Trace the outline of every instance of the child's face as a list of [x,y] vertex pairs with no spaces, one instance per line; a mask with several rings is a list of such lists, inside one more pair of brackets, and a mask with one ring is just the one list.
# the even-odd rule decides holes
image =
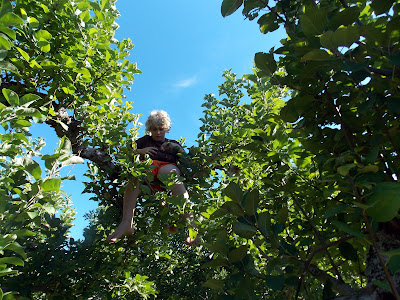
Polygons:
[[150,131],[151,133],[151,137],[154,139],[152,140],[163,142],[165,139],[165,135],[167,131],[167,129],[165,126],[161,125],[153,127],[152,127]]

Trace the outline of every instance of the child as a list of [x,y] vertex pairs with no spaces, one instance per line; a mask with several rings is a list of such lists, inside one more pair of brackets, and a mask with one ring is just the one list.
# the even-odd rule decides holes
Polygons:
[[[170,131],[171,123],[169,116],[165,111],[152,111],[145,124],[145,130],[151,133],[151,136],[146,135],[136,141],[137,149],[136,151],[142,160],[147,153],[153,161],[152,164],[158,167],[151,170],[155,179],[160,174],[166,174],[175,173],[179,176],[182,174],[176,163],[178,159],[178,153],[185,152],[181,145],[176,141],[165,138],[165,134]],[[123,203],[123,214],[121,222],[115,231],[111,235],[107,237],[107,241],[114,242],[124,235],[129,235],[134,233],[133,222],[134,212],[140,191],[140,183],[138,179],[134,179],[134,189],[131,181],[127,185],[125,191]],[[189,197],[187,190],[182,182],[178,182],[172,189],[172,194],[175,196],[182,194],[187,201]],[[186,243],[190,245],[195,245],[199,242],[198,238],[194,239],[188,237]],[[184,218],[192,217],[192,214],[185,214]]]

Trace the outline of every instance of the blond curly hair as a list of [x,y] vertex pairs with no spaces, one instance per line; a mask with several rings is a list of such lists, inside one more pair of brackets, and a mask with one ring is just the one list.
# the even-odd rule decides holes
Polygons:
[[171,127],[171,121],[169,116],[165,111],[161,110],[153,110],[150,114],[147,120],[146,119],[145,128],[146,132],[150,132],[152,128],[156,127],[161,126],[167,129],[166,132],[169,132]]

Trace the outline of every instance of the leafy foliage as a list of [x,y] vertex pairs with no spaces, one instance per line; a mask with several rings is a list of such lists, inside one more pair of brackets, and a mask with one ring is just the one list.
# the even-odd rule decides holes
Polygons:
[[[223,0],[222,15],[226,16],[242,6],[244,16],[250,20],[257,20],[261,32],[265,34],[284,26],[287,34],[280,48],[255,54],[255,73],[238,80],[232,73],[225,74],[226,81],[220,88],[221,101],[210,95],[206,97],[204,123],[199,143],[209,155],[222,154],[218,161],[213,162],[210,181],[218,185],[210,190],[210,197],[216,201],[202,214],[215,224],[206,231],[207,247],[214,252],[214,265],[230,273],[221,281],[208,284],[221,293],[243,296],[241,291],[246,291],[247,295],[280,299],[287,297],[310,299],[369,293],[378,298],[388,294],[387,288],[397,297],[398,279],[396,266],[388,269],[385,260],[395,263],[392,256],[384,256],[384,251],[396,251],[400,246],[397,236],[398,213],[399,137],[398,111],[396,106],[400,74],[396,58],[399,54],[398,33],[399,2],[393,1],[275,1],[274,6],[265,1],[246,1],[242,3]],[[281,100],[283,95],[271,96],[289,87],[286,104]],[[245,89],[253,102],[249,104],[241,102],[244,94]]]

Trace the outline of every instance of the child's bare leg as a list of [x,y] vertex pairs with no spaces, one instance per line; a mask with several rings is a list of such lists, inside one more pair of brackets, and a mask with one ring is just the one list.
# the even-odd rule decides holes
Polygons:
[[[174,196],[183,195],[184,197],[187,201],[187,203],[189,199],[189,195],[186,189],[184,184],[182,182],[178,182],[172,189],[172,193]],[[162,167],[159,170],[158,174],[171,174],[169,173],[175,172],[178,176],[182,174],[181,173],[179,169],[174,165],[166,165]],[[188,236],[186,240],[186,244],[193,246],[200,244],[200,240],[198,236],[197,235],[194,239],[189,236]],[[190,225],[194,228],[197,226],[194,222],[193,217],[193,213],[191,212],[186,212],[188,213],[184,213],[183,217],[190,220]]]
[[140,183],[136,178],[135,183],[135,190],[133,187],[131,181],[126,185],[123,202],[123,214],[121,222],[117,228],[112,234],[107,237],[107,240],[111,242],[116,242],[120,238],[125,235],[129,235],[134,233],[133,222],[134,211],[136,206],[137,199],[139,195],[140,191]]

